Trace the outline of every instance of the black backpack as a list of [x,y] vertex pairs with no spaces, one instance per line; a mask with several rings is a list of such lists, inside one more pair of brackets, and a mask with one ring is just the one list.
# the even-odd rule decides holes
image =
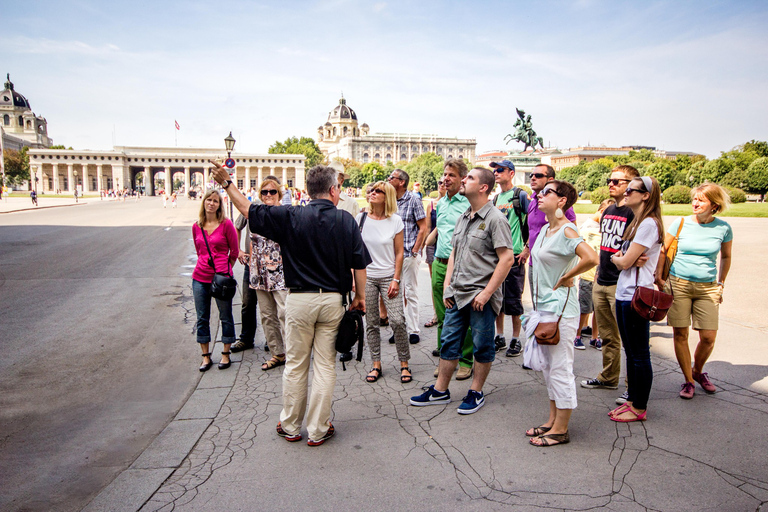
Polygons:
[[[515,213],[518,218],[521,230],[522,239],[524,244],[527,244],[529,239],[529,229],[526,221],[524,221],[524,217],[527,217],[527,212],[523,212],[520,197],[522,193],[522,189],[513,186],[513,197],[512,202]],[[498,193],[494,198],[493,205],[496,206],[498,198]]]

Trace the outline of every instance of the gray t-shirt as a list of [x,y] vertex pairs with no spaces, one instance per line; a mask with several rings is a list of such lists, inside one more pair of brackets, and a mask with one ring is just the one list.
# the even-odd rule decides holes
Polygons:
[[[470,207],[458,218],[451,242],[454,252],[454,264],[450,282],[444,293],[444,298],[453,298],[458,308],[462,308],[471,303],[475,296],[487,286],[498,264],[499,260],[496,249],[502,247],[514,250],[508,222],[505,216],[489,201],[472,216]],[[499,314],[502,303],[502,292],[500,286],[493,294],[489,302],[495,313]]]

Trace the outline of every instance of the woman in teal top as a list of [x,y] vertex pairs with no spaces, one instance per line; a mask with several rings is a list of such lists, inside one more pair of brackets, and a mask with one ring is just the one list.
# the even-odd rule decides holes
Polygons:
[[[532,445],[545,447],[569,442],[568,425],[572,411],[577,405],[575,382],[573,373],[574,345],[572,341],[575,337],[579,322],[578,292],[573,283],[573,278],[598,264],[598,255],[580,236],[576,226],[563,215],[576,201],[577,193],[574,187],[566,182],[556,180],[548,183],[539,193],[538,207],[546,216],[548,224],[544,225],[531,250],[533,296],[540,323],[559,321],[560,342],[555,345],[542,345],[538,347],[543,364],[542,371],[547,387],[549,399],[549,418],[543,425],[529,429],[526,433]],[[534,343],[533,338],[527,343]]]
[[[702,369],[713,350],[718,328],[719,305],[722,301],[724,285],[731,264],[732,232],[730,224],[714,216],[729,207],[729,196],[723,188],[714,184],[704,184],[692,190],[693,215],[679,220],[670,226],[665,239],[665,248],[669,247],[682,224],[678,239],[678,249],[670,270],[670,284],[674,294],[673,304],[668,313],[668,325],[673,326],[675,351],[678,362],[685,378],[679,394],[681,398],[690,399],[694,396],[694,382],[698,382],[707,393],[714,393],[716,389]],[[690,325],[699,332],[699,342],[695,351],[693,368],[688,340]],[[664,283],[660,278],[665,259],[661,256],[657,268],[657,283],[663,287]],[[720,257],[719,272],[717,266],[718,253]]]

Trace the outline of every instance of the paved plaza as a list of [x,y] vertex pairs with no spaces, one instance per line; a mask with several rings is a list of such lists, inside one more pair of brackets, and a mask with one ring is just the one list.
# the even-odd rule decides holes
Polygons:
[[[371,362],[366,349],[363,362],[351,362],[344,373],[339,363],[332,422],[337,436],[319,448],[308,447],[305,442],[288,443],[274,433],[281,408],[281,368],[264,373],[259,366],[268,355],[261,348],[234,355],[232,369],[203,373],[196,390],[167,427],[141,455],[85,508],[88,512],[102,510],[481,510],[707,510],[728,511],[763,510],[768,499],[768,438],[764,435],[768,409],[768,334],[764,294],[768,280],[762,256],[768,246],[768,220],[728,218],[735,231],[734,262],[726,287],[717,346],[706,368],[719,391],[709,396],[697,387],[694,400],[682,401],[677,395],[683,380],[673,353],[671,327],[652,323],[653,385],[647,423],[614,424],[606,416],[623,387],[616,391],[578,389],[579,405],[570,423],[571,444],[541,449],[529,445],[523,432],[547,419],[547,394],[541,374],[521,369],[522,358],[498,357],[486,383],[486,406],[470,417],[455,412],[471,381],[451,381],[452,404],[422,408],[407,405],[409,398],[431,383],[437,359],[429,354],[435,346],[436,328],[422,329],[422,343],[411,347],[413,383],[400,384],[394,346],[383,345],[384,376],[373,385],[363,381]],[[595,376],[601,367],[601,353],[591,348],[575,353],[576,381]],[[422,267],[420,297],[429,297],[428,270]],[[421,324],[431,317],[431,304],[421,303]],[[190,333],[188,350],[196,350]],[[264,344],[260,328],[256,345]],[[507,339],[512,325],[506,321]]]

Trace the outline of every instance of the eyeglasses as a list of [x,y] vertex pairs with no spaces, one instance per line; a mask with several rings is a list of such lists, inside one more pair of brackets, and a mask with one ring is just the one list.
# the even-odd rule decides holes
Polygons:
[[545,188],[539,192],[539,196],[543,198],[544,197],[545,197],[550,193],[554,193],[557,195],[562,197],[560,193],[559,193],[553,188]]
[[266,190],[261,190],[260,193],[262,196],[271,195],[276,195],[278,194],[278,190],[274,189],[268,189],[270,190],[264,189]]
[[384,194],[386,193],[382,190],[378,188],[376,188],[371,190],[371,193]]
[[629,196],[630,195],[634,192],[638,192],[643,193],[647,192],[645,190],[630,188],[628,187],[625,191],[625,195]]
[[617,186],[622,182],[626,182],[628,183],[632,180],[626,179],[612,179],[610,178],[606,180],[606,184],[610,186],[611,185]]
[[396,175],[389,175],[387,179],[388,181],[394,179],[402,180],[402,178]]
[[529,176],[532,178],[540,179],[548,177],[547,176],[547,174],[543,173],[533,173]]

